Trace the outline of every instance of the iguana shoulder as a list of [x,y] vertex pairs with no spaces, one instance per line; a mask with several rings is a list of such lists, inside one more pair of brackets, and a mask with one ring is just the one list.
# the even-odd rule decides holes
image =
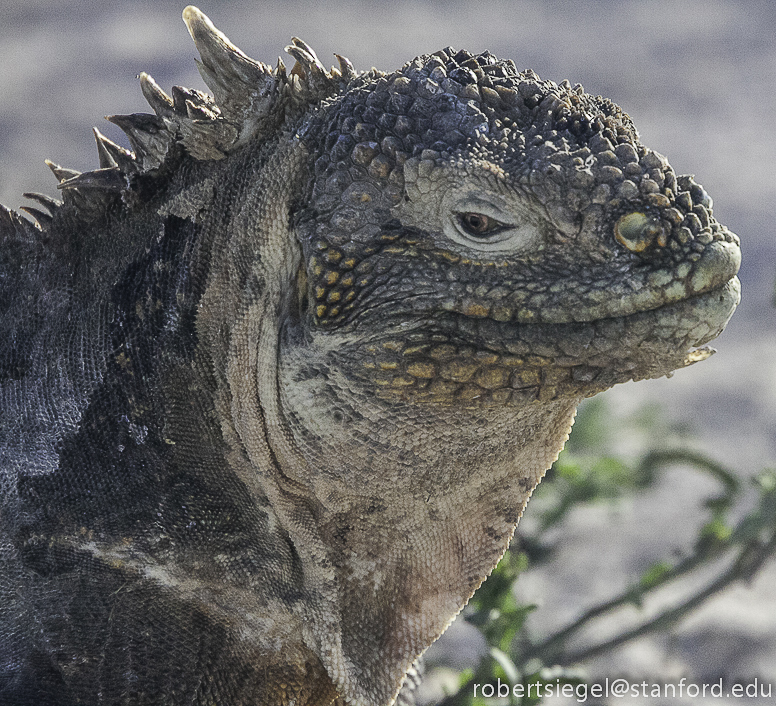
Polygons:
[[530,494],[565,443],[578,401],[620,382],[660,376],[708,356],[701,346],[721,332],[738,302],[738,239],[714,219],[709,195],[690,177],[676,175],[665,158],[641,144],[631,119],[611,102],[565,83],[555,84],[490,55],[446,49],[416,58],[394,73],[357,72],[343,56],[331,71],[297,38],[287,50],[297,62],[291,72],[250,60],[192,6],[183,15],[201,56],[200,71],[213,96],[176,86],[168,97],[146,73],[139,84],[154,113],[111,117],[127,133],[130,151],[96,133],[100,168],[80,174],[52,164],[63,202],[33,194],[35,224],[10,211],[0,211],[0,463],[0,698],[15,703],[389,705],[419,656],[443,631],[504,553]]

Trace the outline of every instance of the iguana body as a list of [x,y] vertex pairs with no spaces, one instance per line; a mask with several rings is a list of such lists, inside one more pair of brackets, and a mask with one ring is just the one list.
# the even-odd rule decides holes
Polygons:
[[3,422],[0,446],[0,704],[188,704],[379,705],[391,703],[414,660],[446,627],[505,551],[527,499],[566,441],[578,401],[619,382],[663,375],[709,354],[690,350],[719,334],[738,302],[738,239],[713,219],[709,196],[689,177],[677,177],[663,157],[641,145],[630,119],[610,102],[517,70],[512,63],[449,49],[413,60],[397,72],[356,74],[345,58],[329,73],[298,39],[288,50],[298,62],[291,74],[251,61],[235,48],[193,7],[183,14],[202,57],[201,71],[216,99],[180,88],[169,98],[144,74],[140,84],[156,114],[115,117],[133,144],[130,153],[98,135],[101,169],[80,175],[55,166],[65,204],[34,195],[52,214],[31,208],[39,227],[6,210],[0,214],[0,378]]

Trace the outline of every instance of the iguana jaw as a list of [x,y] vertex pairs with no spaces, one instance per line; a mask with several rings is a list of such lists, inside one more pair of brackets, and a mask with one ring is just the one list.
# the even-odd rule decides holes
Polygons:
[[522,324],[540,323],[557,324],[576,322],[593,322],[605,319],[622,317],[676,304],[724,287],[738,272],[741,262],[741,255],[737,237],[722,227],[718,238],[705,246],[694,260],[688,259],[678,264],[669,261],[659,267],[655,262],[640,266],[636,263],[624,262],[622,267],[628,269],[628,278],[620,277],[620,269],[614,262],[599,268],[587,266],[578,281],[574,275],[568,284],[553,277],[552,264],[546,264],[543,279],[556,285],[545,290],[529,292],[518,291],[498,302],[498,309],[494,304],[470,295],[465,298],[445,302],[444,308],[466,314],[477,309],[478,305],[488,312],[487,318]]
[[624,381],[662,377],[711,355],[693,350],[716,337],[724,328],[740,300],[740,283],[736,277],[711,291],[646,311],[582,322],[516,324],[452,313],[430,319],[387,318],[378,329],[360,325],[358,343],[337,335],[319,335],[315,340],[330,350],[329,356],[382,399],[412,401],[417,403],[479,407],[521,406],[532,402],[592,395]]

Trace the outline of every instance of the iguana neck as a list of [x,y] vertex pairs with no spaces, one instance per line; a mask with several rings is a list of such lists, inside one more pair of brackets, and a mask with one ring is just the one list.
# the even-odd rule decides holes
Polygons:
[[[315,501],[310,512],[336,576],[333,600],[341,629],[341,655],[325,663],[330,673],[342,675],[337,685],[347,694],[356,695],[365,683],[372,693],[360,694],[366,703],[385,701],[418,654],[445,629],[506,549],[527,499],[566,441],[578,399],[515,408],[475,409],[388,403],[355,386],[336,365],[336,356],[286,336],[280,352],[279,391],[283,427],[290,432],[297,466],[290,471]],[[375,596],[367,604],[362,596]]]

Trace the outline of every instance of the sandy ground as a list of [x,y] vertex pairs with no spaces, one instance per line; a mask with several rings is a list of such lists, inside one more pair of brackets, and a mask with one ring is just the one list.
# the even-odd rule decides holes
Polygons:
[[[660,403],[669,420],[695,428],[699,446],[748,476],[776,460],[776,316],[770,303],[775,272],[776,142],[772,135],[776,101],[776,5],[767,1],[594,1],[361,2],[351,0],[273,3],[202,0],[201,7],[247,54],[272,64],[292,35],[298,35],[314,47],[325,63],[335,50],[348,56],[358,68],[395,68],[416,55],[449,45],[476,51],[487,49],[556,81],[567,78],[616,101],[634,118],[645,143],[668,156],[678,173],[693,173],[715,200],[715,216],[741,236],[745,259],[741,274],[745,299],[725,333],[716,341],[717,356],[670,379],[624,385],[605,394],[612,406],[623,414],[648,401]],[[96,159],[90,128],[94,124],[115,141],[127,144],[118,129],[100,119],[107,114],[146,111],[135,76],[145,69],[167,90],[173,84],[204,88],[193,63],[195,52],[180,17],[184,2],[0,1],[0,203],[18,208],[23,191],[42,191],[56,196],[55,182],[43,164],[44,157],[79,171],[95,167]],[[539,602],[535,630],[549,631],[629,582],[650,557],[662,556],[690,536],[692,523],[682,510],[695,502],[698,491],[694,478],[675,473],[645,502],[613,512],[596,508],[575,518],[553,574],[534,573],[519,584],[522,597]],[[663,640],[643,640],[615,657],[589,665],[594,675],[645,674],[668,680],[679,674],[708,679],[716,674],[771,679],[776,693],[776,569],[772,566],[761,577],[712,601],[675,633]]]

